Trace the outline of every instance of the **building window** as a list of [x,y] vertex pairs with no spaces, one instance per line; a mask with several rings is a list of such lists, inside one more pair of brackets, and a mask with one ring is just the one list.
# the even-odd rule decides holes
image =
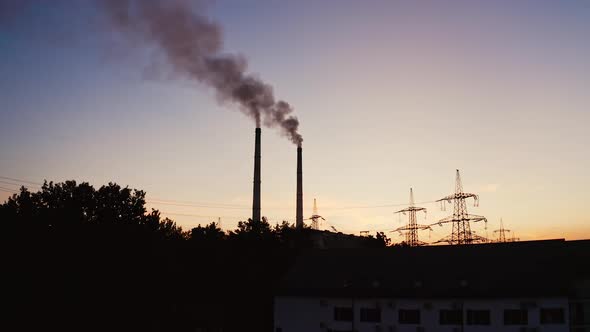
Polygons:
[[420,310],[416,309],[399,309],[398,312],[398,320],[399,324],[420,324]]
[[575,325],[583,325],[590,324],[590,302],[575,302],[570,304],[570,324]]
[[490,311],[488,310],[467,310],[467,325],[490,325]]
[[463,321],[463,314],[462,310],[458,310],[454,309],[450,310],[446,309],[444,309],[439,311],[439,323],[442,325],[461,325]]
[[352,321],[353,319],[353,311],[351,307],[335,307],[334,310],[334,320],[337,321]]
[[540,311],[540,319],[542,324],[563,324],[565,323],[565,319],[564,310],[563,308],[541,308]]
[[528,324],[528,311],[525,309],[507,309],[505,310],[504,311],[504,325],[524,325]]
[[361,322],[381,322],[381,310],[377,308],[361,308],[360,311],[360,318]]

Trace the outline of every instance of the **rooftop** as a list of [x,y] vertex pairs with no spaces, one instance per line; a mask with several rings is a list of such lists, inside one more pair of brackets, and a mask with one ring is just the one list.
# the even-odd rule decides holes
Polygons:
[[277,295],[351,297],[349,296],[422,298],[427,297],[489,297],[566,296],[576,292],[576,285],[585,280],[590,280],[590,240],[568,241],[558,239],[552,240],[448,246],[400,247],[310,250],[300,255],[277,289]]

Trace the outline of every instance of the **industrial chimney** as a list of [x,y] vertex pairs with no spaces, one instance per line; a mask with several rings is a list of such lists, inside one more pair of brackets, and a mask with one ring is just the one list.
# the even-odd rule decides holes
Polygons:
[[302,166],[302,148],[300,144],[297,148],[297,190],[296,213],[296,226],[299,230],[303,228],[303,201]]
[[252,221],[260,222],[261,218],[261,128],[255,128],[255,144],[254,167],[253,195],[252,217]]

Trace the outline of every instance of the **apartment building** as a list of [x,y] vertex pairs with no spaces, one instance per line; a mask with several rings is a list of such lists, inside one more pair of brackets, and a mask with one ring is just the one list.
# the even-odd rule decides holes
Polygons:
[[312,250],[301,255],[277,290],[274,302],[274,332],[315,331],[321,332],[368,331],[396,332],[441,331],[512,331],[516,332],[533,331],[590,331],[590,241],[549,240],[524,242],[453,246],[436,246],[409,248]]

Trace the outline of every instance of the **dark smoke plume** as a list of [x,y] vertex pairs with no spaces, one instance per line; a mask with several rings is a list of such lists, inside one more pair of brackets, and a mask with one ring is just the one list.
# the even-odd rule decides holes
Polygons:
[[262,123],[268,127],[280,127],[281,131],[295,144],[301,145],[303,139],[298,132],[299,120],[290,114],[293,110],[287,102],[275,99],[272,87],[256,77],[246,73],[247,62],[243,56],[222,53],[223,40],[220,26],[202,14],[202,8],[195,8],[185,0],[103,0],[98,2],[104,7],[115,27],[121,31],[134,42],[139,41],[153,44],[162,49],[167,61],[175,71],[214,88],[219,100],[237,103],[242,111],[255,120],[258,128]]

